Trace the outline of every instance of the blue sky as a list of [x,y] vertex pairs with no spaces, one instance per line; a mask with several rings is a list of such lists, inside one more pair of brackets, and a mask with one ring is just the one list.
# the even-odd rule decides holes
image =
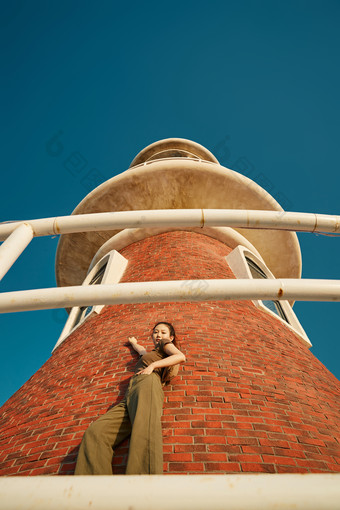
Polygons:
[[[286,210],[339,214],[339,183],[340,65],[339,1],[265,0],[156,2],[64,1],[1,1],[0,35],[1,41],[1,154],[0,221],[29,219],[69,214],[93,187],[126,169],[136,154],[145,146],[159,139],[170,137],[188,138],[202,144],[212,151],[224,166],[237,170],[243,161],[243,172],[268,190]],[[9,398],[48,358],[64,324],[66,313],[62,309],[0,315],[1,346],[0,404]],[[339,378],[339,303],[309,303],[296,303],[294,309],[313,345],[312,352]],[[55,286],[54,265],[57,237],[35,238],[1,283],[2,292]],[[320,235],[300,234],[304,278],[340,279],[340,238]],[[79,174],[72,172],[69,160],[73,157],[82,157],[83,168]]]

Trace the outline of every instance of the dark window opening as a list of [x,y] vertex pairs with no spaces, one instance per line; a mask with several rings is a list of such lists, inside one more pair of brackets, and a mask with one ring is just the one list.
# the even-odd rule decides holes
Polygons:
[[[280,317],[284,320],[289,324],[289,322],[280,302],[273,300],[262,300],[263,305],[271,311]],[[268,277],[262,269],[253,261],[249,257],[245,257],[247,263],[253,279],[268,279]]]
[[[98,285],[102,283],[103,277],[107,266],[106,262],[98,271],[88,284],[89,285]],[[80,306],[78,315],[75,321],[75,325],[77,324],[90,314],[91,310],[92,311],[93,307],[92,305],[88,305],[88,306],[81,307]]]

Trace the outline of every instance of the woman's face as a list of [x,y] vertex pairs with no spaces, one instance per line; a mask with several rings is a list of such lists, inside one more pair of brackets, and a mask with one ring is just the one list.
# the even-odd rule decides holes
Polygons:
[[155,346],[160,340],[167,339],[173,340],[173,336],[170,336],[170,331],[167,325],[160,323],[155,327],[152,334],[152,338]]

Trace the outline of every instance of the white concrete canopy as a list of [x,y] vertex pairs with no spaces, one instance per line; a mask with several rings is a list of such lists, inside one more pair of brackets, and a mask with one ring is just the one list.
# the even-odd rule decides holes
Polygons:
[[[135,166],[105,182],[86,196],[73,212],[75,214],[115,211],[168,209],[247,209],[281,211],[280,205],[262,188],[246,177],[232,170],[220,166],[210,152],[198,144],[184,139],[185,150],[193,154],[192,158],[183,156],[160,159],[149,159],[155,157],[164,157],[165,141],[158,142],[143,150],[132,163],[141,162]],[[58,247],[56,263],[57,285],[64,286],[81,284],[96,253],[103,244],[118,232],[117,230],[78,233],[62,235]],[[301,258],[300,249],[296,234],[292,232],[244,228],[236,230],[255,247],[273,274],[278,278],[299,278],[301,274]],[[172,139],[171,150],[175,150],[178,139]],[[204,161],[196,157],[205,157],[211,161]],[[184,150],[181,144],[179,150]]]

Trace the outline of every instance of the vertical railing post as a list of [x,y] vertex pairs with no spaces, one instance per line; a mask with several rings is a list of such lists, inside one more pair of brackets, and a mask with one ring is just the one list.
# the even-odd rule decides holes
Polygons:
[[11,267],[33,238],[33,230],[31,226],[27,223],[23,223],[18,226],[0,246],[0,281]]

